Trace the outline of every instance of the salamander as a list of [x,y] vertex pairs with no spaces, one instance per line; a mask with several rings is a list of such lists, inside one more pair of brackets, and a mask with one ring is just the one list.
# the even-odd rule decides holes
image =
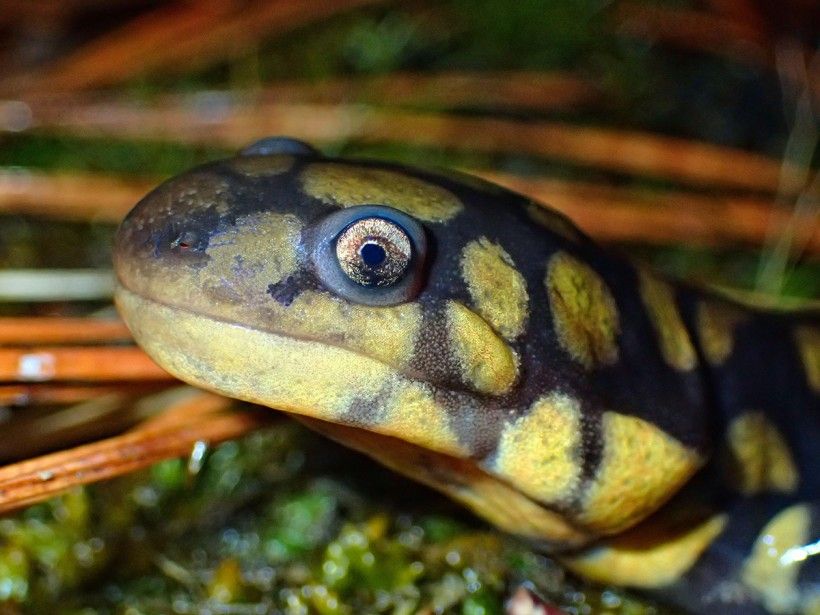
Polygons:
[[597,244],[562,215],[524,197],[463,173],[417,169],[384,162],[334,159],[297,140],[279,137],[260,140],[229,159],[207,164],[165,182],[138,203],[121,224],[115,243],[116,304],[138,343],[165,369],[188,383],[294,415],[311,427],[455,499],[503,531],[514,533],[555,555],[570,571],[594,581],[646,590],[695,613],[820,613],[820,312],[813,310],[783,312],[752,309],[709,291],[672,281]]

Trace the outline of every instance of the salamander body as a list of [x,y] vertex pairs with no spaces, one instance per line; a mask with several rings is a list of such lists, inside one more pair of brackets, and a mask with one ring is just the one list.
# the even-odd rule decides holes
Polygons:
[[451,496],[503,530],[536,542],[577,573],[597,581],[650,590],[696,613],[820,613],[820,471],[817,442],[820,437],[820,318],[816,312],[781,313],[751,310],[719,296],[673,282],[600,247],[559,214],[508,191],[466,175],[419,170],[386,163],[328,159],[301,142],[274,137],[254,144],[234,158],[202,166],[165,183],[144,198],[124,220],[116,238],[117,305],[137,340],[158,363],[186,382],[293,414],[313,428]]

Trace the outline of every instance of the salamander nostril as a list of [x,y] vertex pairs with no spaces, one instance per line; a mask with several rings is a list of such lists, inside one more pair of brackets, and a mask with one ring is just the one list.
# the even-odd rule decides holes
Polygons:
[[381,265],[385,260],[387,255],[385,249],[380,245],[374,242],[367,242],[362,245],[359,251],[362,259],[365,264],[370,267],[375,268]]
[[196,234],[190,231],[184,231],[175,238],[171,243],[171,249],[178,249],[184,251],[193,248],[197,243],[197,238]]

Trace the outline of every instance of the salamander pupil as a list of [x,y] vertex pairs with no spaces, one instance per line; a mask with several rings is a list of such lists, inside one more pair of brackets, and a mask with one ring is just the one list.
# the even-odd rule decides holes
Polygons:
[[386,252],[384,248],[376,243],[368,242],[362,245],[359,251],[363,261],[368,267],[375,268],[380,266],[386,260]]

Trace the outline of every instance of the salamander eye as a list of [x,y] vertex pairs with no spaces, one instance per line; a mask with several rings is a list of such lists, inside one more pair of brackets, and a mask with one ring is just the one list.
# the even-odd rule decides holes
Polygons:
[[356,283],[367,287],[380,286],[388,286],[399,280],[409,267],[412,256],[412,246],[410,238],[400,226],[383,218],[373,217],[361,219],[352,223],[340,233],[336,240],[336,256],[343,272]]
[[426,250],[426,237],[423,229],[417,221],[402,212],[385,206],[365,205],[336,211],[318,223],[312,231],[312,259],[317,276],[330,290],[347,299],[367,305],[392,305],[411,300],[420,289]]

